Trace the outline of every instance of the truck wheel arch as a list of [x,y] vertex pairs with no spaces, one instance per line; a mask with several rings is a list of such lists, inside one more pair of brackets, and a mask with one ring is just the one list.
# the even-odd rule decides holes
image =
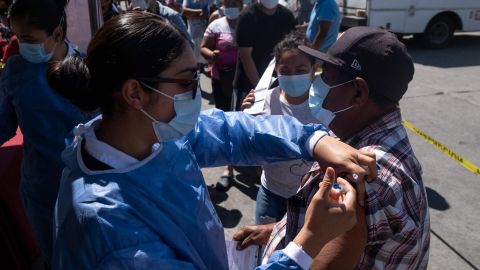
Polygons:
[[455,30],[462,30],[463,28],[463,23],[459,15],[456,13],[452,11],[444,11],[437,14],[431,18],[425,27],[424,32],[433,20],[441,16],[448,16],[453,21],[455,26]]
[[459,16],[455,12],[449,11],[445,11],[439,13],[432,17],[426,26],[423,33],[414,35],[415,39],[417,39],[424,47],[437,49],[442,48],[448,45],[453,38],[453,34],[455,30],[462,30],[463,24]]

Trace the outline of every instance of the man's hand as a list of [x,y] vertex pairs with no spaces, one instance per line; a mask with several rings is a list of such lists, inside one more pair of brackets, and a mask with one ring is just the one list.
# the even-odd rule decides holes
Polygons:
[[243,110],[249,108],[255,103],[255,99],[254,90],[251,90],[248,94],[244,99],[241,106],[241,110]]
[[341,195],[334,191],[332,191],[332,187],[335,181],[335,173],[332,167],[326,169],[324,179],[319,185],[319,189],[313,198],[307,209],[305,216],[305,224],[293,241],[298,245],[313,258],[316,257],[324,245],[334,238],[351,229],[356,223],[356,191],[347,181],[341,178],[337,178],[337,182],[343,186],[343,190]]
[[325,136],[318,141],[314,148],[313,155],[314,158],[322,168],[332,167],[337,175],[341,175],[346,174],[349,180],[357,184],[358,201],[361,206],[364,206],[365,194],[364,180],[370,181],[376,178],[377,174],[375,154],[373,152],[369,152],[357,150],[346,144],[336,139],[329,136]]
[[238,241],[237,249],[242,250],[252,245],[263,245],[267,244],[272,231],[276,223],[261,225],[247,225],[243,227],[238,231],[237,231],[233,237],[233,240]]

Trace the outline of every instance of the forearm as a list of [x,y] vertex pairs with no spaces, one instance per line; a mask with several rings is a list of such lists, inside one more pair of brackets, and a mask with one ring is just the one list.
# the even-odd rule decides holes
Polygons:
[[314,261],[311,267],[312,270],[337,269],[354,269],[364,251],[367,241],[367,228],[364,208],[357,205],[357,223],[351,230],[327,243],[321,250],[319,254],[314,259]]
[[200,53],[206,60],[210,61],[214,61],[214,54],[212,50],[206,47],[202,47],[200,51]]
[[243,68],[244,71],[251,84],[255,86],[257,85],[260,78],[255,64],[250,54],[247,56],[241,56],[241,61]]
[[320,50],[324,42],[326,37],[326,33],[319,32],[315,38],[313,43],[312,46],[314,49],[319,50]]
[[327,36],[331,26],[331,21],[326,20],[322,20],[321,22],[320,20],[318,27],[318,31],[313,41],[313,45],[312,43],[314,49],[319,50],[321,49]]
[[203,17],[203,10],[201,9],[193,9],[184,7],[183,9],[183,13],[182,14],[188,18],[186,19],[198,19]]

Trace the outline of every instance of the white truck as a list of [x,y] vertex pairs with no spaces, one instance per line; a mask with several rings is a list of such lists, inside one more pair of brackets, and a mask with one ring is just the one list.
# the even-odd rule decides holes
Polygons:
[[480,0],[337,0],[342,16],[342,27],[365,26],[381,27],[399,35],[407,35],[411,34],[428,48],[440,48],[445,46],[452,40],[454,31],[480,31]]

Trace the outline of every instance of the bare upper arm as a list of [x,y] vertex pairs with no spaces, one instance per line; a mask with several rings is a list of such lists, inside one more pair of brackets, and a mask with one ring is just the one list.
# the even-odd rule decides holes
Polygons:
[[215,39],[212,37],[204,36],[201,43],[200,47],[203,48],[205,47],[211,50],[215,50]]
[[354,269],[358,262],[365,248],[367,241],[368,231],[364,208],[357,204],[357,224],[351,230],[344,234],[327,243],[314,260],[311,270],[330,269]]
[[328,33],[330,29],[331,25],[331,21],[320,21],[319,26],[318,36],[326,36]]

